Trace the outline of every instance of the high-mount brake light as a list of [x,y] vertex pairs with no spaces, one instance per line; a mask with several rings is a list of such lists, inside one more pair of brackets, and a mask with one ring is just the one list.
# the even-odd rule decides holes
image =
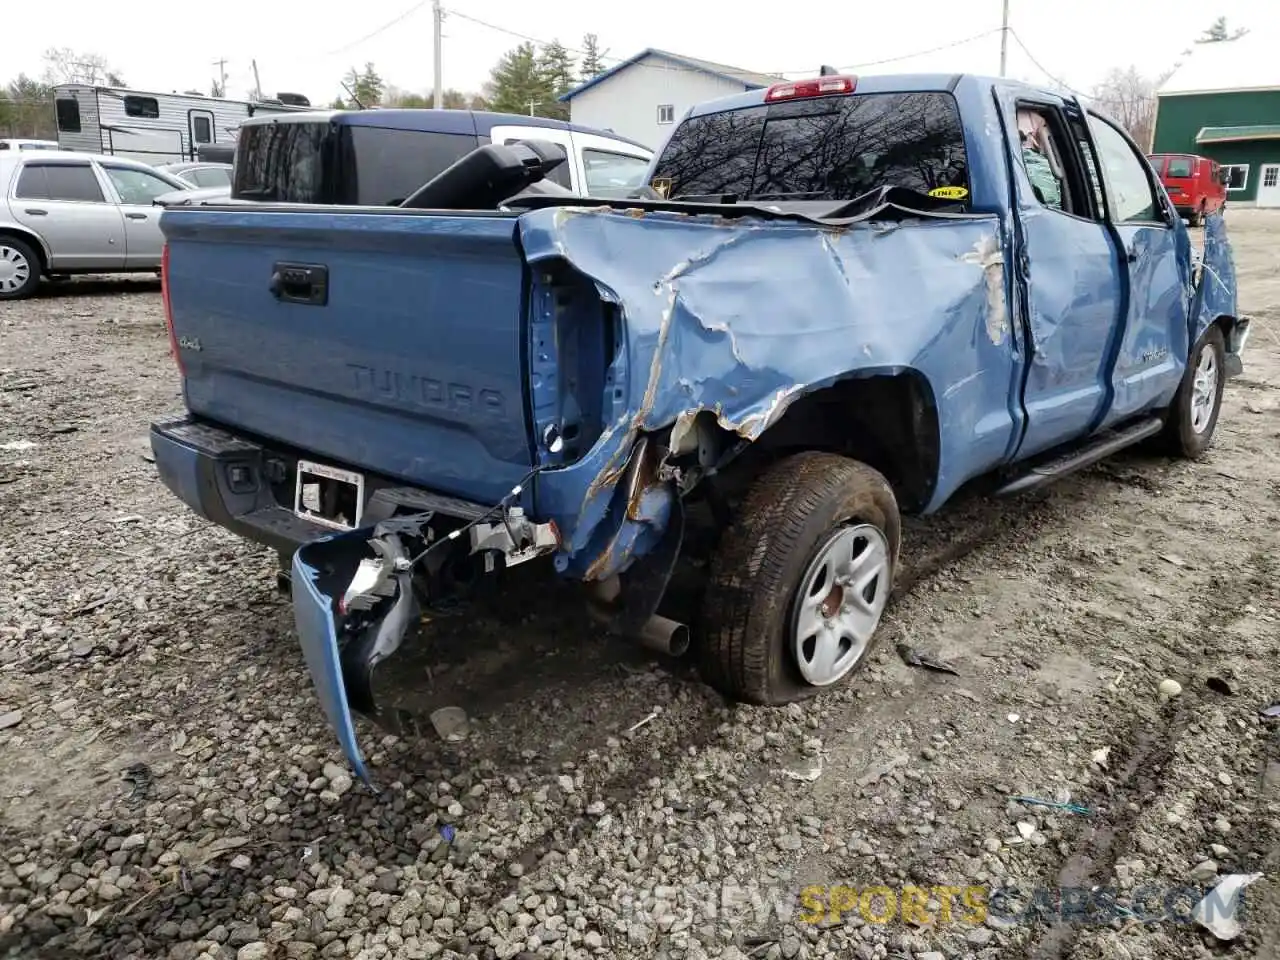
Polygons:
[[170,250],[169,245],[166,241],[162,250],[161,273],[162,300],[164,309],[165,321],[169,336],[172,357],[178,367],[180,375],[185,376],[185,371],[174,327],[170,293]]
[[853,93],[856,87],[857,79],[853,76],[842,76],[830,75],[811,79],[775,84],[768,89],[765,96],[765,103],[840,94]]

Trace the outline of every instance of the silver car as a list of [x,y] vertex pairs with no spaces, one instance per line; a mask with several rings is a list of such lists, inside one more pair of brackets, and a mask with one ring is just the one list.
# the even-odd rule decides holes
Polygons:
[[233,164],[187,161],[187,162],[158,165],[156,169],[179,177],[201,188],[230,188]]
[[192,184],[139,162],[117,157],[43,150],[0,152],[0,300],[19,299],[33,295],[42,276],[57,276],[85,273],[158,272],[161,264],[163,237],[158,225],[161,208],[151,205],[155,197],[178,190],[193,190]]

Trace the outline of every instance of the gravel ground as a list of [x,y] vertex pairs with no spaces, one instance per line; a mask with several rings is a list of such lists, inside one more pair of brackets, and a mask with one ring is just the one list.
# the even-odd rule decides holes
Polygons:
[[[1280,273],[1276,272],[1280,215],[1231,210],[1244,308],[1258,319],[1242,379],[1230,384],[1212,455],[1198,464],[1127,454],[1018,503],[960,502],[939,517],[908,524],[906,568],[880,653],[848,688],[785,711],[725,706],[679,664],[664,664],[586,629],[563,593],[532,582],[480,615],[445,623],[430,657],[406,662],[396,686],[418,712],[457,703],[472,717],[464,742],[362,731],[382,795],[352,784],[313,697],[268,554],[198,520],[166,493],[148,460],[147,423],[180,403],[154,283],[80,281],[0,312],[0,956],[193,958],[662,957],[1044,958],[1187,958],[1216,955],[1192,924],[1133,920],[1091,924],[979,916],[938,888],[1024,891],[1103,885],[1121,894],[1203,888],[1218,873],[1259,872],[1232,957],[1274,958],[1280,950],[1280,732],[1258,709],[1280,699],[1277,522],[1280,518]],[[806,885],[924,887],[932,902],[881,924],[855,907],[805,923]],[[893,652],[900,638],[955,663],[959,676],[908,667]],[[1081,805],[1088,813],[1023,803],[1020,796]],[[864,903],[874,919],[888,912],[880,896]],[[1180,682],[1180,695],[1160,697],[1158,683]]]

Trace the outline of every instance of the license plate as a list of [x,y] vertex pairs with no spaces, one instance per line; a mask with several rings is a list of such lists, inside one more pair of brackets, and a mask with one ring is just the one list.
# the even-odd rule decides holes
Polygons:
[[299,461],[297,467],[294,512],[299,517],[337,530],[351,530],[358,526],[362,517],[364,494],[364,478],[362,474],[308,461]]

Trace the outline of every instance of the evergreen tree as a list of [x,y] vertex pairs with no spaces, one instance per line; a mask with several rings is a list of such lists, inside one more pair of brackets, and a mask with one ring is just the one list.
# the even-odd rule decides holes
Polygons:
[[344,79],[344,85],[348,93],[350,107],[362,106],[366,108],[380,105],[386,85],[371,62],[366,62],[363,71],[350,70]]
[[544,82],[550,91],[550,98],[544,110],[539,110],[539,115],[565,120],[569,117],[569,103],[560,102],[558,98],[575,86],[574,69],[574,61],[564,46],[557,40],[550,43],[543,48],[538,57],[538,68]]
[[1237,39],[1248,33],[1247,28],[1242,28],[1232,31],[1228,30],[1226,17],[1218,17],[1196,42],[1202,44],[1229,41]]
[[492,71],[487,91],[490,109],[499,112],[547,116],[546,111],[554,107],[554,95],[540,66],[537,52],[533,44],[525,42],[504,54]]
[[579,81],[585,83],[603,72],[605,68],[602,62],[604,54],[600,51],[597,35],[588,33],[584,37],[582,43],[583,54],[580,65],[579,74]]

